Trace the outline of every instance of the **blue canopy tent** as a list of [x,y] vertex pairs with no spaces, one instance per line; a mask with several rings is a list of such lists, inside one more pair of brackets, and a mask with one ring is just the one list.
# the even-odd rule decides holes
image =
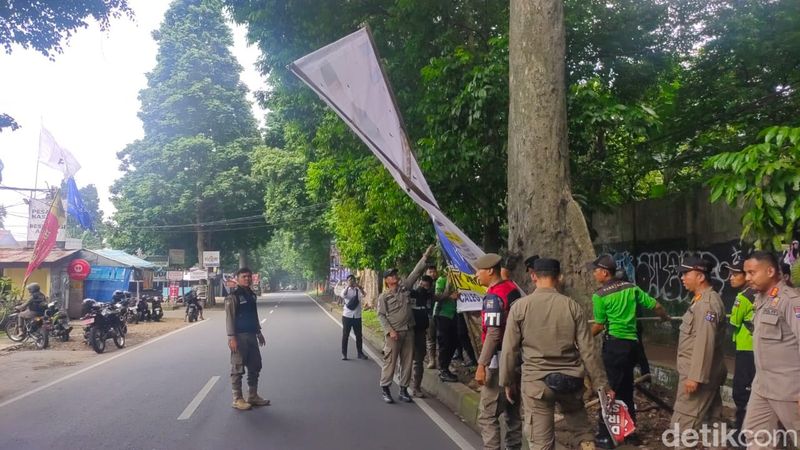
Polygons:
[[115,290],[127,290],[133,273],[133,268],[127,267],[94,266],[84,284],[84,296],[95,300],[107,302],[111,299],[112,295]]

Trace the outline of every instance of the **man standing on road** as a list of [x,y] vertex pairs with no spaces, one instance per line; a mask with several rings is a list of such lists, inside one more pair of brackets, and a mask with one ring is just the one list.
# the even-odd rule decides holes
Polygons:
[[[766,442],[763,435],[778,436],[778,422],[784,425],[787,435],[796,438],[800,432],[800,350],[800,293],[782,281],[777,258],[772,253],[756,251],[746,260],[744,266],[747,282],[756,291],[753,341],[756,372],[743,426],[746,436],[751,438],[748,448],[759,449],[774,448],[783,442]],[[798,446],[798,442],[789,445]]]
[[615,393],[606,387],[608,383],[582,306],[572,299],[559,293],[557,289],[560,273],[560,263],[555,259],[539,258],[533,262],[531,277],[537,288],[533,293],[515,302],[511,307],[504,336],[500,363],[499,384],[504,386],[508,402],[519,402],[516,391],[518,360],[522,358],[521,393],[529,448],[537,450],[552,450],[555,446],[554,419],[554,406],[558,403],[564,416],[575,447],[579,445],[582,450],[594,450],[594,433],[583,402],[584,378],[587,374],[596,388],[604,389],[612,399]]
[[755,376],[755,364],[753,350],[753,338],[752,338],[754,311],[753,303],[756,293],[753,289],[746,287],[746,275],[744,271],[744,261],[740,262],[730,268],[730,285],[735,289],[742,289],[737,295],[730,316],[730,323],[733,328],[733,340],[736,346],[735,369],[733,380],[732,397],[736,406],[735,427],[737,431],[742,430],[743,425],[751,390],[752,383]]
[[[477,282],[489,288],[483,301],[481,314],[482,328],[482,350],[477,362],[476,382],[482,386],[479,405],[478,420],[485,449],[497,450],[501,449],[501,430],[499,418],[503,415],[507,426],[505,449],[520,449],[522,437],[522,426],[519,401],[512,403],[505,398],[505,393],[499,384],[498,373],[503,336],[509,311],[514,302],[521,297],[521,293],[514,283],[501,277],[501,256],[490,252],[472,263],[476,271]],[[513,384],[518,389],[520,385],[518,375]],[[519,398],[519,390],[514,392],[514,398]]]
[[432,244],[425,252],[422,258],[408,277],[401,283],[397,269],[389,269],[384,272],[385,289],[376,300],[378,317],[384,332],[384,353],[380,383],[383,399],[387,403],[394,403],[391,393],[390,387],[399,361],[400,367],[400,390],[399,399],[405,402],[412,402],[408,389],[411,378],[414,338],[414,317],[412,313],[412,301],[410,295],[411,290],[425,268],[425,264],[434,247]]
[[[260,397],[257,392],[258,381],[262,363],[259,346],[265,346],[265,339],[261,331],[256,302],[258,298],[251,289],[252,279],[252,271],[247,268],[241,268],[234,274],[237,286],[225,299],[226,325],[229,347],[231,351],[231,379],[234,399],[232,407],[241,410],[249,410],[253,406],[267,406],[271,402]],[[244,400],[242,390],[242,379],[246,369],[247,373],[247,380],[249,391],[247,401]]]
[[353,274],[347,276],[348,285],[342,292],[343,305],[342,318],[343,331],[341,347],[342,353],[342,360],[348,360],[347,354],[349,338],[351,329],[353,330],[356,338],[356,346],[358,359],[363,360],[368,359],[363,352],[362,323],[362,303],[365,296],[364,290],[357,283],[356,278]]
[[[726,337],[726,327],[721,325],[725,318],[725,309],[719,294],[714,291],[710,283],[710,277],[713,267],[710,262],[698,257],[687,257],[682,262],[679,268],[684,287],[695,295],[682,320],[678,345],[677,366],[679,380],[672,421],[682,433],[692,430],[698,430],[704,423],[709,424],[721,420],[722,402],[719,388],[726,378],[727,370],[723,360],[723,350]],[[724,444],[718,441],[713,447]]]
[[450,365],[458,337],[456,321],[458,291],[450,288],[448,281],[446,277],[440,277],[436,283],[436,289],[437,301],[434,310],[434,318],[437,323],[436,327],[437,333],[439,377],[442,382],[454,382],[458,381],[458,377],[450,371]]
[[425,273],[428,276],[434,281],[430,289],[433,300],[428,311],[429,315],[428,320],[429,324],[426,333],[426,344],[428,360],[427,367],[429,369],[436,369],[437,353],[437,341],[436,322],[434,319],[433,314],[436,304],[436,290],[433,284],[437,283],[439,276],[438,269],[435,263],[427,266]]
[[413,372],[412,379],[413,395],[420,398],[424,397],[421,385],[424,372],[424,359],[426,355],[426,341],[429,328],[431,305],[434,297],[433,290],[433,279],[427,275],[423,275],[420,279],[419,283],[416,289],[411,292],[412,302],[412,311],[415,323],[414,328]]
[[[634,284],[615,278],[617,268],[614,259],[609,255],[603,255],[587,265],[592,271],[594,279],[600,286],[592,298],[595,323],[592,327],[593,337],[605,331],[603,338],[602,357],[611,389],[615,391],[618,398],[626,404],[632,420],[636,422],[634,399],[634,368],[638,360],[639,348],[642,344],[638,339],[637,326],[637,306],[654,310],[664,321],[669,321],[669,315],[658,302]],[[601,416],[599,418],[599,432],[596,443],[599,447],[608,449],[616,447]],[[641,445],[641,440],[635,433],[625,438],[628,444],[637,446]]]

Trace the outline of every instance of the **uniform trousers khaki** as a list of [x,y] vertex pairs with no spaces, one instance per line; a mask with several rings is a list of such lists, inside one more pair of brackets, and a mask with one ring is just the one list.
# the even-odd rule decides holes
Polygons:
[[583,400],[583,389],[570,394],[558,394],[548,388],[542,380],[531,382],[522,382],[522,396],[525,413],[524,417],[525,433],[528,440],[530,450],[552,450],[555,446],[554,418],[555,406],[558,402],[562,415],[563,413],[572,440],[571,444],[573,448],[579,447],[582,441],[594,442],[594,431],[587,414]]
[[398,363],[400,367],[400,376],[399,385],[402,387],[408,387],[411,380],[413,359],[414,341],[414,329],[406,331],[399,331],[397,340],[392,339],[387,333],[385,336],[385,342],[383,352],[382,372],[381,373],[380,386],[385,387],[391,385]]
[[262,360],[256,333],[240,333],[236,335],[238,347],[238,352],[231,352],[231,379],[233,394],[236,398],[242,397],[242,380],[246,368],[247,374],[247,384],[251,389],[255,389],[258,385],[259,375],[262,368]]
[[[501,449],[501,438],[500,415],[504,416],[506,424],[505,449],[520,449],[522,437],[522,423],[520,415],[520,403],[518,399],[513,405],[507,401],[504,388],[499,386],[499,377],[498,370],[486,368],[486,382],[481,390],[478,416],[477,420],[480,428],[485,450]],[[519,379],[515,385],[519,386]],[[515,396],[519,399],[519,393]]]
[[[672,423],[682,433],[688,430],[699,430],[704,423],[712,428],[714,422],[722,422],[722,401],[719,388],[721,380],[725,379],[727,372],[723,372],[718,379],[706,384],[700,384],[697,390],[691,394],[686,394],[685,387],[686,377],[679,377],[678,388],[672,419]],[[708,448],[724,448],[724,443],[720,437],[719,444]]]
[[[768,399],[752,391],[750,397],[744,422],[744,435],[748,442],[748,449],[775,449],[777,444],[783,445],[783,435],[789,437],[786,441],[789,446],[793,445],[797,448],[798,442],[792,443],[793,439],[800,436],[800,406],[797,401],[784,401]],[[785,427],[786,433],[778,432],[778,421]],[[773,435],[778,438],[776,443]]]

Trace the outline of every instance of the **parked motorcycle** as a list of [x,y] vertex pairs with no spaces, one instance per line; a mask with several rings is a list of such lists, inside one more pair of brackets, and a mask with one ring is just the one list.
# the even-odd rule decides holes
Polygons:
[[137,318],[137,322],[151,321],[151,316],[148,304],[147,305],[148,296],[143,296],[138,302],[136,306]]
[[19,329],[18,322],[19,311],[8,316],[5,328],[6,335],[14,342],[22,342],[28,340],[33,341],[37,349],[41,350],[47,348],[49,344],[49,330],[50,324],[42,316],[38,316],[33,319],[25,319],[23,329]]
[[162,301],[161,297],[157,296],[151,298],[152,306],[151,320],[156,321],[160,321],[163,317],[163,310],[161,305]]
[[73,328],[69,323],[69,319],[66,313],[60,310],[56,301],[49,303],[46,308],[44,314],[45,319],[49,322],[49,334],[54,337],[59,338],[62,342],[66,342],[69,340],[69,336]]
[[116,306],[102,303],[88,299],[84,301],[84,310],[89,312],[82,318],[82,323],[84,327],[84,338],[89,345],[98,353],[104,353],[106,346],[106,340],[112,339],[117,348],[123,348],[125,345],[125,339],[127,328],[125,323],[121,320],[120,311]]

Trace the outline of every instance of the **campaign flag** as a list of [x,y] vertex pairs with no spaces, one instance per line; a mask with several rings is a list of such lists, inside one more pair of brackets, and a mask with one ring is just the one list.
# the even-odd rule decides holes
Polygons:
[[67,212],[76,219],[82,228],[88,230],[93,230],[93,227],[91,215],[85,207],[73,176],[67,179]]
[[72,154],[66,149],[60,146],[49,131],[42,127],[40,132],[39,149],[39,161],[44,164],[52,168],[59,170],[63,173],[65,178],[71,177],[80,170],[81,166]]
[[601,408],[601,417],[613,440],[614,440],[615,446],[621,444],[625,438],[633,434],[636,429],[634,423],[626,405],[623,401],[617,399],[611,400],[603,389],[598,389],[598,395]]
[[55,245],[59,229],[66,221],[66,217],[59,189],[55,195],[49,211],[46,217],[40,234],[34,248],[32,258],[25,273],[23,285],[27,284],[27,280],[36,268],[37,269],[50,253]]
[[[407,135],[385,72],[380,62],[369,27],[365,27],[341,39],[293,62],[288,68],[314,91],[351,129],[368,147],[383,164],[401,188],[431,216],[438,237],[451,267],[457,273],[456,280],[461,297],[474,299],[483,295],[485,290],[473,282],[466,281],[474,275],[474,268],[468,263],[484,255],[483,251],[441,211],[428,185],[412,152]],[[459,312],[481,310],[481,303],[473,301],[459,301]]]

